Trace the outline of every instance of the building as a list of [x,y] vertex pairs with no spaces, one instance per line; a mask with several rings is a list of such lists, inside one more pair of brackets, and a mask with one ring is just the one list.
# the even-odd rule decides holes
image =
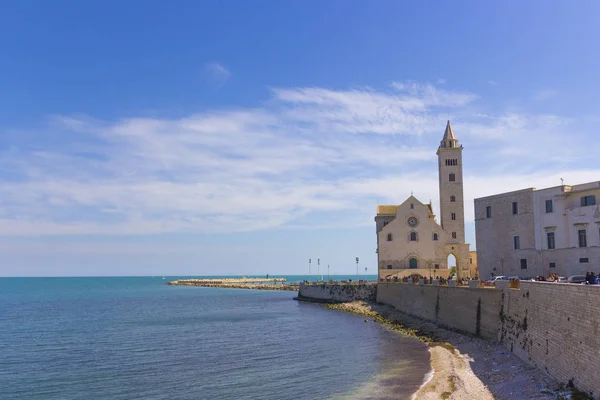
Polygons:
[[465,244],[462,149],[448,121],[444,134],[437,151],[438,163],[441,224],[437,223],[433,210],[432,203],[424,204],[412,195],[400,205],[377,205],[377,214],[375,218],[377,238],[378,269],[380,278],[396,276],[400,277],[414,273],[418,273],[425,276],[448,276],[448,260],[454,255],[459,278],[469,276],[469,244]]
[[477,261],[477,252],[475,251],[470,251],[469,254],[469,273],[470,277],[474,277],[479,276],[479,273]]
[[582,274],[589,270],[600,271],[600,209],[595,200],[600,197],[600,181],[570,186],[564,185],[538,190],[531,188],[475,199],[475,215],[478,267],[483,278],[498,275],[528,277],[547,276],[551,273],[557,273],[562,276]]

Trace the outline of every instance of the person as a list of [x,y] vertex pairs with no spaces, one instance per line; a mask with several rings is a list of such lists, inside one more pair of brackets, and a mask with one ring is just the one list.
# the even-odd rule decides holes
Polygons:
[[598,276],[592,271],[590,271],[590,279],[589,284],[598,284]]

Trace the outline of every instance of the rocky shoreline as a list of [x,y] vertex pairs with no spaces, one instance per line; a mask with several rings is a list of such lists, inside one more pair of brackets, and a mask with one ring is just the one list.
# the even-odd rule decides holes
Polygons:
[[[166,285],[177,286],[191,286],[202,287],[221,288],[244,289],[261,290],[284,291],[299,291],[299,284],[292,284],[284,283],[280,280],[273,280],[253,281],[254,283],[245,283],[242,281],[237,279],[229,281],[224,279],[222,280],[209,280],[188,279],[184,280],[167,281]],[[266,284],[260,282],[271,282]]]
[[356,302],[323,305],[329,309],[349,312],[367,317],[366,322],[373,321],[381,324],[392,331],[411,336],[430,345],[430,352],[433,375],[412,398],[416,400],[447,399],[471,400],[488,399],[585,399],[580,394],[565,388],[539,370],[527,364],[499,344],[440,328],[434,323],[406,315],[387,305],[355,301]]

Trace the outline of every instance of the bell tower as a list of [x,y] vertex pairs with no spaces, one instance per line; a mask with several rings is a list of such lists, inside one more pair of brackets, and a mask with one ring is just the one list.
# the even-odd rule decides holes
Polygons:
[[448,120],[443,138],[437,151],[438,161],[440,206],[441,227],[451,236],[449,243],[465,244],[465,231],[464,208],[462,154],[463,147],[459,143],[453,131],[449,121]]

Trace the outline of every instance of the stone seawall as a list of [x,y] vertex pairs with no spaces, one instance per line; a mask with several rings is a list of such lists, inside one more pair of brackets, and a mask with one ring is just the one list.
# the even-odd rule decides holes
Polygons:
[[444,286],[418,285],[410,283],[380,283],[377,293],[377,301],[382,303],[391,305],[404,313],[438,323],[439,325],[491,340],[497,340],[501,320],[500,316],[502,308],[502,290],[489,288],[450,287]]
[[580,390],[591,393],[595,399],[600,398],[600,285],[559,284],[540,282],[521,282],[520,290],[507,290],[505,295],[500,336],[501,342],[520,358],[536,366],[563,383],[571,383]]
[[461,331],[493,341],[498,341],[521,359],[537,367],[562,383],[570,384],[596,398],[600,398],[600,314],[598,307],[600,303],[600,286],[547,283],[543,282],[520,282],[520,289],[441,287],[404,283],[379,283],[377,291],[377,301],[394,307],[404,313],[437,323],[442,326]]
[[372,302],[376,301],[377,291],[377,285],[373,284],[363,284],[359,285],[353,284],[323,284],[313,285],[309,283],[300,283],[297,300],[331,303],[349,302],[358,300],[362,300]]

